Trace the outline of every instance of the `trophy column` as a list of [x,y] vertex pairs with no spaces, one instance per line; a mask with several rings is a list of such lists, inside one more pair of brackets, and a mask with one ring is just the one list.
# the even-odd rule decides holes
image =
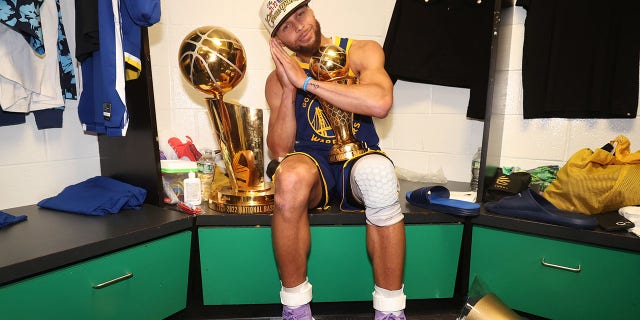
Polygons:
[[249,108],[236,103],[223,101],[221,97],[206,99],[210,118],[218,137],[222,155],[230,182],[217,190],[212,190],[209,202],[209,207],[214,210],[228,213],[249,214],[269,213],[273,211],[273,189],[271,183],[264,181],[263,125],[262,110]]

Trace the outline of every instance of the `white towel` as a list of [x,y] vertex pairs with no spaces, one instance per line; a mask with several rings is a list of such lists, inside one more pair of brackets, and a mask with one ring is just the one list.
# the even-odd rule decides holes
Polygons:
[[477,195],[477,191],[450,191],[450,199],[460,200],[463,201],[472,202],[472,203],[476,202]]
[[628,229],[628,231],[634,233],[635,235],[640,237],[640,206],[627,206],[619,209],[618,212],[623,216],[634,223],[635,227]]

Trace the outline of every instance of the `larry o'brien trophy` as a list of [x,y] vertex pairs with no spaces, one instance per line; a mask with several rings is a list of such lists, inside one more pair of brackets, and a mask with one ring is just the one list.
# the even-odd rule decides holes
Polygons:
[[192,31],[182,41],[179,51],[179,67],[185,79],[195,88],[211,97],[206,98],[209,116],[217,135],[229,182],[210,192],[209,207],[214,210],[227,213],[248,214],[272,213],[274,205],[274,198],[272,184],[264,180],[263,123],[262,110],[249,108],[234,102],[224,100],[223,95],[233,89],[243,79],[246,68],[246,58],[243,46],[233,34],[224,28],[212,26],[203,26]]
[[[318,98],[323,112],[327,119],[334,133],[336,141],[329,152],[329,162],[334,163],[351,159],[367,152],[368,150],[366,143],[357,140],[353,132],[353,113],[345,111],[327,102],[323,99]],[[310,69],[313,76],[316,80],[333,82],[348,85],[353,83],[354,78],[349,76],[349,66],[346,51],[337,45],[329,45],[320,47],[318,54],[311,57],[310,64]]]

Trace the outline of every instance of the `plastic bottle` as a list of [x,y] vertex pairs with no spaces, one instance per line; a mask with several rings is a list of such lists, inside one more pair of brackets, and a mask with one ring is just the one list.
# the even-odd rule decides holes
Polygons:
[[199,159],[197,163],[198,171],[198,177],[201,182],[201,197],[202,201],[208,201],[210,196],[211,190],[211,186],[214,178],[215,160],[211,149],[205,149],[203,156]]
[[470,187],[471,191],[477,191],[478,189],[479,180],[480,172],[481,152],[481,147],[478,147],[477,151],[472,158],[471,167],[472,179],[471,177]]
[[201,183],[200,179],[195,176],[195,172],[189,171],[188,178],[184,179],[183,183],[184,197],[184,202],[188,204],[195,205],[200,205],[202,200],[201,199]]

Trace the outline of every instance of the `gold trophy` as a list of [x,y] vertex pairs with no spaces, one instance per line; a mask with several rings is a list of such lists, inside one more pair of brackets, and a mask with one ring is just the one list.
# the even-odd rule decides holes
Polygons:
[[509,307],[494,293],[488,290],[486,284],[476,275],[471,286],[467,300],[460,311],[456,320],[522,320],[524,319]]
[[244,48],[238,39],[230,32],[223,28],[212,26],[203,26],[192,31],[182,41],[179,51],[179,68],[186,81],[198,90],[213,97],[206,98],[209,116],[217,135],[229,182],[211,191],[208,205],[211,209],[225,213],[250,214],[272,213],[274,204],[274,198],[272,184],[264,180],[263,125],[262,109],[251,109],[236,102],[223,100],[223,95],[237,86],[244,76],[246,68],[246,58]]
[[[334,163],[351,159],[367,152],[368,150],[366,143],[357,140],[353,132],[353,113],[345,111],[327,102],[323,99],[318,98],[325,116],[326,116],[335,135],[336,140],[329,152],[329,162]],[[310,64],[310,69],[313,76],[316,80],[334,82],[347,85],[352,84],[355,79],[349,76],[349,66],[346,51],[340,47],[335,45],[329,45],[320,47],[317,55],[311,57]]]

